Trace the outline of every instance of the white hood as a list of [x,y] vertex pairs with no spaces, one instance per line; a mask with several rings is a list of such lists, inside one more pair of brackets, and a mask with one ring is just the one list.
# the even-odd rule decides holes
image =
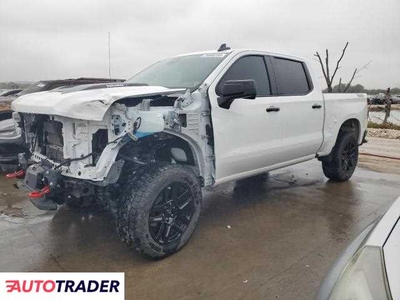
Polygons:
[[121,84],[112,84],[106,85],[102,84],[100,89],[95,86],[83,86],[83,90],[74,91],[79,87],[67,89],[61,89],[54,91],[41,92],[22,96],[13,101],[11,108],[15,111],[25,113],[52,115],[62,116],[77,119],[97,121],[101,121],[109,107],[116,101],[124,98],[133,97],[151,96],[156,95],[180,94],[185,92],[185,89],[173,89],[157,86],[121,86]]

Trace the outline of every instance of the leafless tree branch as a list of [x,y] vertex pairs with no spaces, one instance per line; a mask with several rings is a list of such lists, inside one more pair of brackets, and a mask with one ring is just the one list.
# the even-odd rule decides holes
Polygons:
[[340,63],[342,60],[344,56],[349,43],[350,42],[346,42],[346,44],[342,51],[342,53],[338,61],[337,62],[336,67],[332,76],[330,79],[330,82],[333,82],[333,80],[337,72],[337,71],[340,67]]
[[[329,50],[326,48],[325,65],[318,51],[313,55],[315,56],[314,60],[318,61],[321,67],[325,81],[326,81],[328,93],[332,93],[333,89],[332,85],[337,72],[340,68],[340,64],[344,58],[349,42],[346,43],[339,58],[336,63],[336,66],[332,75],[330,77],[329,58]],[[350,87],[354,79],[360,77],[355,75],[359,74],[358,73],[367,68],[371,62],[370,60],[368,63],[361,67],[355,69],[348,83],[344,85],[343,91],[342,90],[342,78],[340,78],[339,83],[339,92],[344,92],[346,92]]]
[[317,54],[313,55],[317,57],[319,62],[321,66],[321,68],[323,72],[323,74],[328,85],[329,79],[326,74],[324,65],[320,55],[317,51],[316,53]]
[[358,75],[357,77],[355,76],[363,70],[366,69],[368,69],[368,67],[371,62],[370,60],[368,63],[364,65],[360,68],[356,68],[354,71],[352,76],[350,80],[343,91],[344,92],[346,92],[351,85],[351,84],[354,79],[359,77]]
[[[330,77],[329,64],[329,56],[328,49],[326,49],[326,56],[325,60],[326,66],[326,73],[328,80]],[[330,79],[329,82],[332,83],[332,80]]]
[[351,84],[354,78],[358,71],[356,67],[356,69],[354,71],[352,76],[350,80],[347,84],[344,90],[343,89],[343,93],[345,93],[347,91]]
[[368,69],[368,67],[372,61],[369,61],[369,62],[360,68],[359,68],[357,73],[358,73],[363,70],[366,69]]
[[328,92],[332,92],[332,84],[334,79],[337,72],[340,67],[340,63],[342,60],[344,56],[349,43],[348,41],[345,46],[342,50],[342,53],[339,59],[336,64],[336,67],[332,76],[330,76],[329,59],[329,51],[330,50],[326,49],[325,64],[325,66],[319,52],[317,52],[313,55],[318,59],[328,88]]

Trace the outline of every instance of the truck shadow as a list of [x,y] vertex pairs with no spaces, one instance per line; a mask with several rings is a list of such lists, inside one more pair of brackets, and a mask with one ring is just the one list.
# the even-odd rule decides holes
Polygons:
[[59,209],[48,226],[47,231],[46,243],[51,253],[56,253],[56,256],[60,258],[61,265],[68,265],[67,270],[84,271],[123,271],[130,264],[126,265],[128,260],[134,264],[140,262],[146,262],[147,260],[138,255],[119,240],[115,227],[115,222],[111,214],[97,205],[95,205],[81,209],[67,209],[63,207]]
[[[258,176],[235,182],[224,184],[213,189],[204,191],[203,212],[199,223],[199,228],[192,239],[200,239],[193,244],[203,243],[206,236],[219,228],[232,224],[233,220],[250,223],[254,222],[253,226],[266,226],[258,223],[269,219],[273,227],[290,226],[285,223],[295,215],[299,222],[296,227],[307,226],[304,218],[313,216],[321,220],[327,227],[328,232],[333,236],[345,230],[353,220],[352,214],[357,214],[357,211],[349,211],[343,220],[339,220],[333,210],[346,208],[337,207],[335,196],[337,192],[337,184],[325,180],[319,173],[311,175],[304,171],[283,170],[269,175]],[[42,230],[45,235],[46,245],[51,253],[60,260],[61,266],[67,266],[67,271],[121,271],[128,270],[133,266],[139,268],[153,262],[143,258],[134,251],[121,243],[117,235],[113,218],[109,213],[96,206],[92,206],[81,210],[67,210],[63,207],[57,211],[52,219]],[[357,194],[355,185],[349,182],[340,185],[344,193],[351,199],[361,197]],[[258,217],[262,216],[261,220],[253,220],[255,214]],[[303,210],[306,217],[299,216]],[[240,230],[237,234],[242,237]]]

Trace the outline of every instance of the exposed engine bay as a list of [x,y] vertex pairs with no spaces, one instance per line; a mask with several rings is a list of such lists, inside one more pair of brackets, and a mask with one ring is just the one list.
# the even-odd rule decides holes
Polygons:
[[[213,184],[212,174],[214,169],[213,160],[213,148],[209,107],[201,99],[202,95],[198,92],[191,94],[189,90],[185,94],[165,95],[156,95],[144,97],[124,98],[112,104],[101,121],[75,119],[57,115],[14,113],[14,120],[24,136],[31,152],[19,154],[19,170],[9,175],[25,179],[18,183],[20,188],[30,192],[31,198],[37,198],[35,206],[51,206],[41,209],[54,209],[66,199],[74,199],[80,202],[93,196],[96,188],[117,183],[123,169],[128,169],[132,171],[141,166],[160,161],[190,165],[202,180],[204,186]],[[208,158],[201,157],[206,152]],[[49,198],[53,201],[44,201]]]

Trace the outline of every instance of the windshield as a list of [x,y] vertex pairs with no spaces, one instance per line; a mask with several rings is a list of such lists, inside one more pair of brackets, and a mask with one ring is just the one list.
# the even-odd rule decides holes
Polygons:
[[160,61],[147,68],[125,82],[132,83],[140,83],[155,86],[162,86],[170,88],[187,88],[193,91],[198,88],[201,84],[208,76],[220,63],[227,55],[222,53],[210,53],[206,54],[200,54],[176,57]]

